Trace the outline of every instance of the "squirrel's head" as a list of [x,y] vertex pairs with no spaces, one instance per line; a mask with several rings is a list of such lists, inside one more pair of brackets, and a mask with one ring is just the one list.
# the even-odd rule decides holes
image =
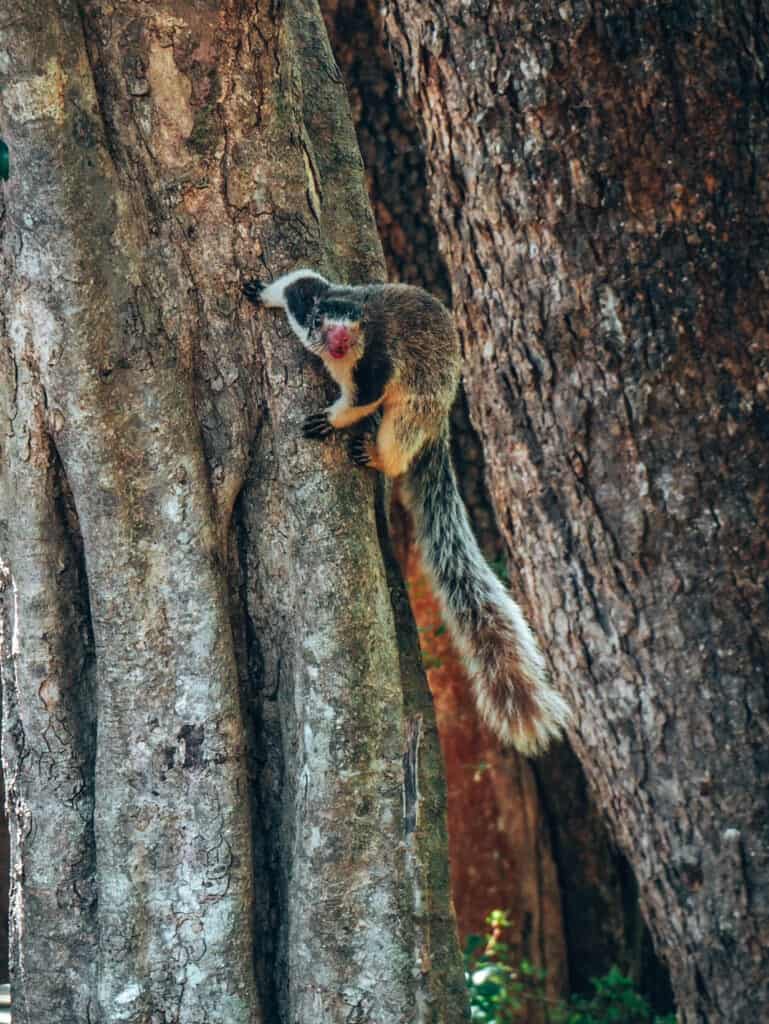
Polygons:
[[344,359],[350,355],[355,363],[362,356],[363,346],[362,318],[363,312],[362,305],[346,300],[319,297],[310,321],[309,332],[309,344],[313,351],[327,361],[332,362]]

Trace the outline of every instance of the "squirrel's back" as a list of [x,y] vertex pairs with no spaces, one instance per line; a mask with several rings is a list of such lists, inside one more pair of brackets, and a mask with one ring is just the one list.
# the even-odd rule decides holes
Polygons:
[[405,392],[428,401],[448,412],[455,396],[459,381],[461,360],[460,343],[451,315],[439,300],[421,289],[407,285],[393,284],[370,289],[364,305],[363,326],[366,336],[366,345],[386,347],[392,362],[395,379]]

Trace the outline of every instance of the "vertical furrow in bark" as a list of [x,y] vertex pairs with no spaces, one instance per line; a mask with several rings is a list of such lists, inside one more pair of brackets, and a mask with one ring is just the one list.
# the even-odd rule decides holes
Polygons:
[[13,414],[4,420],[8,427],[2,469],[2,527],[8,561],[3,568],[3,762],[11,829],[11,935],[15,1017],[22,1021],[43,1020],[52,1010],[64,1022],[82,1021],[95,1011],[92,993],[96,960],[96,899],[93,822],[93,653],[86,593],[76,538],[70,532],[77,524],[65,520],[66,484],[44,429],[44,396],[33,367],[20,363]]
[[[189,391],[181,386],[176,371],[137,374],[132,382],[128,372],[119,375],[119,385],[130,416],[114,418],[105,437],[103,418],[95,423],[77,415],[77,395],[67,417],[76,440],[62,451],[80,471],[71,475],[79,502],[86,550],[101,552],[90,574],[98,672],[98,747],[96,773],[96,829],[99,885],[100,955],[100,1002],[108,1015],[129,1004],[132,1013],[152,1014],[177,1001],[180,1021],[225,1015],[235,1021],[255,1019],[248,970],[222,971],[222,964],[249,965],[251,876],[243,750],[235,670],[223,579],[217,557],[217,537],[200,448],[188,442],[197,436]],[[107,508],[120,503],[143,508],[142,524]],[[134,462],[141,451],[141,472],[127,482],[121,468]],[[176,407],[167,427],[158,430],[158,412]]]
[[[273,313],[260,314],[268,413],[240,510],[249,542],[246,571],[249,612],[254,636],[260,637],[262,732],[261,799],[267,815],[268,852],[283,924],[276,954],[280,1010],[286,1021],[335,1020],[390,1022],[464,1019],[462,1001],[456,998],[458,952],[446,886],[425,887],[418,907],[415,880],[405,870],[403,819],[404,684],[389,593],[376,540],[372,479],[350,468],[340,440],[322,446],[301,440],[300,423],[308,412],[325,404],[320,370],[281,326],[278,338],[265,328],[275,322]],[[302,262],[348,280],[383,279],[381,252],[365,201],[360,160],[348,116],[341,83],[317,9],[289,3],[280,72],[302,120],[286,124],[286,112],[265,109],[264,132],[279,139],[288,131],[301,138],[301,151],[287,151],[283,142],[260,156],[263,181],[304,180],[305,186],[282,195],[281,219],[293,229],[274,235],[268,223],[260,231],[260,248],[273,275]],[[414,839],[413,861],[445,860],[441,832],[436,830],[434,850],[427,835]],[[425,780],[426,797],[440,821],[442,795],[439,780]],[[424,991],[433,994],[433,1004],[414,1010]],[[416,933],[425,935],[425,945],[415,948]]]
[[444,763],[431,694],[426,681],[414,616],[392,546],[390,526],[385,510],[393,508],[389,485],[383,480],[377,493],[377,521],[393,612],[400,636],[399,657],[406,720],[403,760],[403,835],[405,850],[405,867],[410,885],[411,904],[407,909],[414,919],[412,938],[415,962],[422,968],[416,989],[422,1015],[417,1020],[449,1022],[466,1020],[468,995],[462,976],[426,969],[429,949],[438,964],[455,962],[457,955],[453,899],[448,861],[444,853],[448,840],[446,819],[447,799]]

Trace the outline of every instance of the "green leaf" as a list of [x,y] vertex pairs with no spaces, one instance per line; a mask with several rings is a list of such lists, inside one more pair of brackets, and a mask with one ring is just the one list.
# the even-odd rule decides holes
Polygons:
[[469,934],[465,943],[465,956],[473,956],[481,949],[485,948],[486,942],[487,940],[482,936],[475,934]]
[[497,909],[491,911],[486,918],[486,923],[490,925],[492,928],[497,927],[503,928],[509,926],[510,924],[506,911]]
[[10,170],[9,152],[7,144],[0,138],[0,179],[8,181]]

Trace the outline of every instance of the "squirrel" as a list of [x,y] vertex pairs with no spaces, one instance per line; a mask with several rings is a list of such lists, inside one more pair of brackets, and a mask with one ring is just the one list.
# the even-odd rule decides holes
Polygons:
[[562,730],[571,715],[567,704],[550,685],[545,660],[521,611],[486,562],[478,546],[459,492],[450,454],[449,413],[459,385],[461,356],[459,340],[450,312],[434,297],[418,287],[399,284],[336,285],[310,269],[297,269],[267,284],[255,279],[245,283],[242,290],[253,305],[284,309],[290,326],[306,349],[320,358],[342,392],[335,403],[304,420],[304,437],[325,438],[335,430],[361,425],[347,446],[352,462],[402,480],[405,500],[414,518],[418,546],[438,592],[444,616],[468,668],[479,713],[504,744],[511,744],[524,754],[537,754]]

